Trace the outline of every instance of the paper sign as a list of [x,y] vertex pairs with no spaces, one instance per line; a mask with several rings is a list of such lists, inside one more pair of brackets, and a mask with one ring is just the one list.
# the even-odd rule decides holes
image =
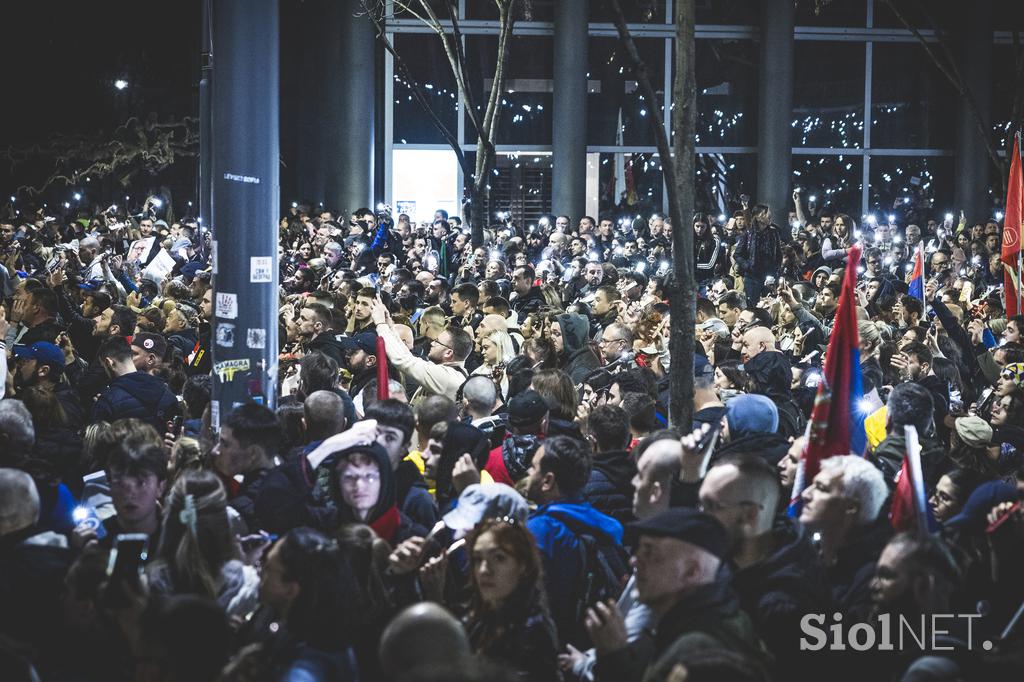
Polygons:
[[159,284],[173,269],[176,264],[174,260],[166,250],[160,249],[156,256],[142,272],[142,276]]
[[216,300],[216,308],[215,313],[216,317],[228,319],[236,319],[238,312],[237,294],[232,293],[218,292]]
[[266,330],[262,328],[249,328],[247,331],[247,347],[251,349],[264,349],[266,346]]
[[218,323],[216,329],[216,341],[217,345],[227,347],[234,347],[234,335],[235,325],[228,323]]
[[271,283],[273,278],[272,261],[272,257],[259,257],[250,257],[250,283]]
[[250,362],[248,358],[240,358],[242,359],[227,360],[216,363],[213,367],[213,371],[217,374],[221,382],[229,382],[233,380],[235,373],[240,371],[244,372],[250,370]]

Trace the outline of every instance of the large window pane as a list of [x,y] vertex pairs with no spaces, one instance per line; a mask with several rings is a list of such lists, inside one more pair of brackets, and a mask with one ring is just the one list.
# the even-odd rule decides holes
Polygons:
[[640,215],[646,218],[653,213],[661,213],[663,204],[663,188],[662,167],[658,155],[651,153],[600,153],[597,173],[599,214],[619,217]]
[[[500,101],[497,144],[551,145],[551,119],[553,59],[551,36],[517,36],[511,39],[504,93]],[[466,44],[470,86],[479,95],[481,120],[486,107],[486,96],[490,92],[497,56],[497,36],[467,36]],[[477,141],[477,133],[467,115],[465,141],[472,144]]]
[[847,0],[827,2],[817,2],[813,0],[795,2],[795,25],[800,26],[827,26],[862,27],[866,25],[866,0]]
[[748,40],[698,40],[696,44],[695,66],[698,101],[697,144],[705,146],[736,146],[755,145],[757,136],[758,44]]
[[[628,23],[646,23],[665,24],[665,0],[628,0],[620,4]],[[544,22],[554,21],[555,4],[561,0],[530,0],[530,15],[525,14],[525,3],[518,3],[523,10],[516,20],[528,20]],[[466,19],[498,20],[498,12],[495,3],[488,0],[468,0],[466,4]],[[593,0],[589,4],[589,22],[609,23],[613,21],[613,15],[608,3],[603,0]]]
[[883,214],[894,213],[901,224],[917,223],[923,225],[929,217],[941,216],[948,212],[956,212],[952,205],[953,191],[954,158],[950,157],[886,157],[874,156],[871,160],[870,173],[869,206]]
[[805,206],[813,196],[816,207],[849,214],[855,216],[859,215],[861,209],[863,160],[860,156],[842,155],[833,156],[801,155],[793,154],[793,186],[801,189]]
[[659,103],[656,111],[641,97],[627,56],[618,38],[591,38],[588,47],[588,86],[587,137],[589,145],[610,145],[621,144],[633,146],[655,145],[655,140],[650,121],[652,115],[663,121],[664,85],[664,39],[635,39],[636,46],[647,67],[650,80]]
[[[427,98],[432,109],[454,135],[457,131],[457,112],[460,104],[454,78],[438,37],[433,34],[395,34],[394,39],[395,48],[411,71],[413,78],[427,88]],[[397,70],[394,79],[394,109],[393,136],[396,144],[409,143],[445,143],[445,139],[426,114],[414,95],[409,83]]]
[[758,4],[757,0],[696,0],[696,20],[698,24],[723,24],[756,25],[760,23]]
[[863,143],[864,84],[864,45],[860,43],[797,41],[795,45],[792,138],[794,146],[842,148],[861,148]]
[[[489,223],[497,222],[496,213],[509,212],[513,220],[519,224],[534,222],[551,211],[552,185],[552,157],[550,152],[524,151],[517,152],[502,152],[497,155],[495,169],[491,172],[488,196],[481,198]],[[471,163],[475,163],[475,151],[468,154]]]
[[462,189],[458,182],[458,162],[452,150],[394,149],[392,163],[392,188],[395,213],[408,213],[414,225],[431,220],[436,210],[443,209],[454,215],[460,215],[462,211],[461,201]]
[[1012,121],[1014,98],[1016,90],[1016,77],[1012,45],[995,45],[992,63],[993,91],[992,114],[992,140],[998,150],[1005,150],[1009,153],[1012,148],[1013,141],[1012,137],[1014,129]]
[[753,154],[730,154],[708,153],[697,155],[696,166],[696,195],[695,204],[698,211],[717,215],[722,214],[731,215],[733,211],[741,208],[741,195],[756,196],[757,157]]
[[955,144],[955,127],[957,96],[950,82],[934,65],[921,46],[915,43],[875,43],[873,49],[872,112],[871,143],[873,147],[887,148],[952,148]]

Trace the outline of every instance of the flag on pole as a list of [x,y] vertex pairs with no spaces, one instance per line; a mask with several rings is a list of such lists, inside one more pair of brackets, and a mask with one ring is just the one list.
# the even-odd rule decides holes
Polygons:
[[1024,219],[1024,177],[1022,173],[1020,151],[1020,132],[1015,136],[1007,187],[1001,252],[1004,274],[1005,307],[1007,319],[1020,313],[1020,280],[1021,236],[1022,219]]
[[897,477],[890,513],[890,521],[894,530],[898,532],[914,531],[923,536],[938,529],[937,523],[926,500],[920,455],[921,450],[915,426],[904,426],[906,450],[901,470]]
[[922,240],[916,249],[908,292],[910,296],[918,299],[925,303],[924,278],[924,241]]
[[822,381],[819,385],[807,431],[807,443],[798,466],[791,502],[788,512],[791,516],[799,516],[800,494],[805,486],[810,484],[819,471],[821,461],[831,456],[851,454],[865,455],[867,438],[864,422],[866,415],[862,403],[864,397],[857,322],[855,289],[861,250],[856,244],[850,250],[834,324],[826,352]]
[[378,400],[385,400],[390,397],[389,386],[389,375],[385,342],[383,338],[378,336],[376,340],[376,354],[377,377],[378,381],[377,394]]

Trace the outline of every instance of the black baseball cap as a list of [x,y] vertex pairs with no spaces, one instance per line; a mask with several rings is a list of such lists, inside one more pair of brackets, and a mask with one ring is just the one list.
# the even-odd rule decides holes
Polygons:
[[653,517],[630,524],[626,531],[634,538],[641,536],[669,537],[698,546],[722,560],[728,556],[729,545],[725,528],[713,516],[689,507],[675,507]]
[[528,388],[510,399],[508,404],[509,414],[509,424],[514,427],[521,426],[529,426],[539,423],[549,411],[548,405],[537,391]]
[[335,336],[336,339],[343,349],[350,352],[357,350],[361,350],[368,354],[374,354],[376,351],[376,347],[378,335],[374,332],[360,332],[350,336]]

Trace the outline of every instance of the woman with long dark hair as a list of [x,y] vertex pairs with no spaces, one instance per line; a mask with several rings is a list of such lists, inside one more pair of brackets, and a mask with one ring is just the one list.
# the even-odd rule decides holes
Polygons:
[[474,652],[487,657],[518,673],[522,679],[534,682],[548,682],[562,679],[557,664],[557,635],[546,605],[540,557],[533,536],[521,523],[507,519],[487,519],[476,526],[467,539],[471,569],[470,576],[471,598],[464,622]]

